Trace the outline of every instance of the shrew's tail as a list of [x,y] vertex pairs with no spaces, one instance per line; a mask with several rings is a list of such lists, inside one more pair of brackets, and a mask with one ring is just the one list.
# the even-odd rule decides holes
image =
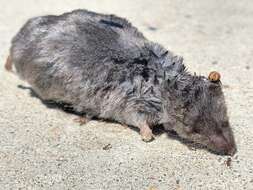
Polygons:
[[5,65],[5,69],[10,72],[12,72],[12,63],[10,55],[9,55],[6,61]]

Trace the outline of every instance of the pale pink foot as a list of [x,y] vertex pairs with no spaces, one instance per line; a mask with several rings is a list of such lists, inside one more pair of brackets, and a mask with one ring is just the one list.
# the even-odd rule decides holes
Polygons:
[[12,70],[12,64],[10,56],[8,56],[6,61],[5,68],[6,70],[11,72]]
[[84,117],[78,117],[76,118],[72,121],[79,123],[80,126],[84,125],[90,121],[90,120]]
[[154,138],[154,136],[151,129],[150,128],[147,124],[144,124],[140,129],[140,133],[141,137],[144,142],[149,142],[153,140]]

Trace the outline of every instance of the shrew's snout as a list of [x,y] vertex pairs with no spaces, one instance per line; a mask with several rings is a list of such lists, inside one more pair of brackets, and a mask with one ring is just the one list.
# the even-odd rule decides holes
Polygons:
[[210,138],[212,145],[213,143],[214,149],[214,150],[220,153],[221,153],[232,156],[236,153],[236,147],[233,135],[229,134],[231,135],[228,136],[225,134],[221,135],[218,136],[216,135],[211,136]]

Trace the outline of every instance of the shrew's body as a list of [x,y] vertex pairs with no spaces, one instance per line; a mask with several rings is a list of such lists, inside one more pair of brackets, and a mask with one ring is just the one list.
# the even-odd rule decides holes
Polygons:
[[[204,99],[199,102],[199,97],[205,97],[210,95],[209,85],[214,87],[222,100],[223,96],[219,85],[213,84],[204,77],[193,76],[186,72],[181,58],[174,55],[159,45],[149,41],[134,27],[127,20],[111,15],[105,15],[82,10],[77,10],[58,16],[44,16],[30,19],[13,39],[9,59],[15,66],[20,77],[29,82],[37,94],[44,100],[48,100],[70,104],[75,111],[99,118],[109,119],[140,128],[143,140],[148,141],[152,139],[152,132],[150,127],[159,124],[164,124],[166,129],[172,129],[178,132],[180,136],[194,140],[185,129],[191,122],[189,118],[195,119],[205,115],[198,110],[202,110],[205,104],[209,104],[211,100]],[[231,150],[230,142],[223,142],[219,137],[224,145],[218,147],[223,151]],[[224,115],[221,119],[226,120],[226,109],[222,108]],[[201,144],[208,144],[206,141]]]

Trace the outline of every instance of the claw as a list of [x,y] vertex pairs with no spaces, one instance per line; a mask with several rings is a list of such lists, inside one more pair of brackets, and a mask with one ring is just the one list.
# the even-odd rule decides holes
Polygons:
[[84,117],[79,117],[74,119],[73,120],[73,121],[79,123],[80,126],[84,125],[90,121],[86,118]]

